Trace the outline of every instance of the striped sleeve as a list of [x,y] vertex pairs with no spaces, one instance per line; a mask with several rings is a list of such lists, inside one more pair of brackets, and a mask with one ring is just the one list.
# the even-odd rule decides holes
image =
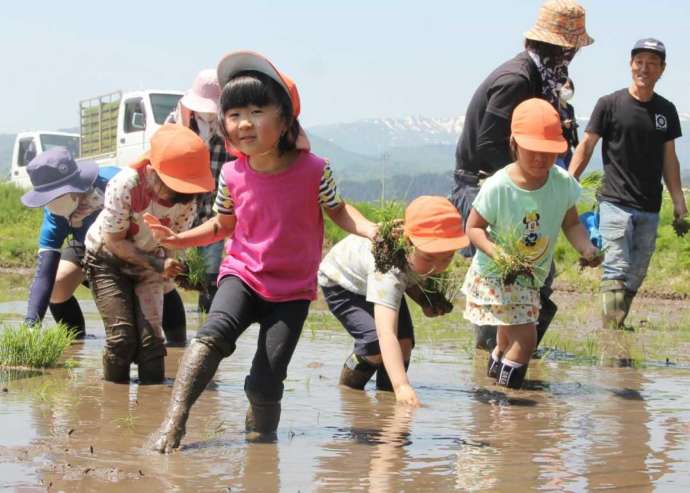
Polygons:
[[326,162],[320,184],[319,197],[319,203],[320,205],[329,209],[334,209],[340,206],[343,202],[338,192],[336,184],[329,164]]
[[214,204],[213,209],[217,214],[234,215],[234,202],[232,198],[227,184],[225,183],[224,174],[221,169],[218,179],[218,189]]

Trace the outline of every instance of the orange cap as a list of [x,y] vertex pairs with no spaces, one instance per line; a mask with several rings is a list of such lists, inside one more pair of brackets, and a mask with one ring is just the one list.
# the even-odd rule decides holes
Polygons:
[[560,154],[567,150],[567,142],[564,138],[559,115],[550,103],[542,99],[534,98],[522,102],[515,109],[512,116],[511,127],[512,136],[520,147],[537,152]]
[[404,233],[416,247],[425,252],[432,253],[452,251],[469,245],[469,240],[464,234],[461,215],[448,199],[437,196],[420,196],[411,202],[405,210]]
[[138,161],[132,164],[131,168],[140,168],[150,163],[165,185],[177,192],[191,194],[209,192],[215,190],[215,181],[211,173],[209,151],[203,140],[191,130],[184,126],[172,124],[167,124],[160,127],[151,138],[150,149],[141,156]]

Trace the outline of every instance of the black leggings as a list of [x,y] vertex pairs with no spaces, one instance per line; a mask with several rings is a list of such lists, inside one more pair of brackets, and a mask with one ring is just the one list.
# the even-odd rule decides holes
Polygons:
[[279,401],[282,397],[287,368],[298,342],[310,304],[310,300],[301,300],[282,302],[271,302],[262,298],[241,280],[234,276],[227,276],[222,279],[211,306],[206,322],[195,337],[217,349],[225,358],[236,350],[236,341],[251,323],[259,323],[260,329],[256,351],[249,375],[245,381],[245,391],[249,394],[257,395],[267,401]]

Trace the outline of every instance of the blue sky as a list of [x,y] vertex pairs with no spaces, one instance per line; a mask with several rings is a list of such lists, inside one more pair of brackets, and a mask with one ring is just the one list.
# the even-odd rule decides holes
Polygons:
[[[314,1],[308,0],[264,1],[121,1],[115,2],[55,1],[3,2],[0,24],[0,56],[6,69],[0,81],[3,110],[0,125],[2,133],[34,128],[53,129],[77,125],[79,100],[120,89],[187,89],[200,68],[214,67],[223,54],[240,48],[261,51],[298,82],[303,102],[302,122],[306,126],[375,117],[414,115],[449,117],[463,114],[475,88],[493,68],[522,49],[523,33],[534,23],[541,0],[435,1]],[[629,84],[628,54],[635,39],[654,35],[666,43],[669,53],[667,72],[656,88],[683,112],[690,112],[690,2],[683,0],[581,0],[587,11],[587,29],[597,42],[579,52],[570,68],[577,90],[574,102],[579,115],[588,115],[599,96]]]

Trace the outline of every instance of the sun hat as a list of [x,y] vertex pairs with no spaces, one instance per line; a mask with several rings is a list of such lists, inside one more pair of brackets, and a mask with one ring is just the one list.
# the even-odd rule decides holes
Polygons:
[[29,163],[26,169],[32,184],[33,189],[24,194],[20,199],[25,206],[33,208],[42,207],[57,198],[69,193],[82,193],[88,191],[93,185],[98,175],[99,169],[98,164],[93,161],[81,161],[77,163],[65,147],[54,147],[39,154]]
[[220,97],[220,87],[215,70],[211,69],[204,69],[198,73],[191,87],[185,94],[180,101],[183,106],[192,111],[203,113],[218,113],[218,104]]
[[660,41],[656,39],[652,38],[646,38],[637,41],[633,47],[631,51],[631,57],[634,57],[637,53],[642,52],[651,52],[656,54],[660,56],[665,63],[666,57],[666,49],[664,44]]
[[404,227],[404,235],[409,238],[412,243],[422,251],[430,253],[445,252],[459,249],[469,245],[469,240],[464,233],[461,215],[448,199],[438,196],[420,196],[412,201],[405,210]]
[[511,123],[511,130],[512,136],[520,147],[537,152],[556,153],[560,154],[567,150],[567,143],[564,137],[559,115],[550,103],[542,99],[536,98],[531,98],[519,104],[513,112]]
[[595,41],[587,33],[585,27],[585,9],[573,0],[549,0],[541,6],[535,25],[528,31],[524,33],[525,38],[568,48],[580,48],[591,44]]
[[150,149],[143,154],[131,167],[136,169],[150,164],[166,186],[177,192],[191,194],[209,192],[215,190],[215,181],[211,173],[209,151],[203,140],[191,130],[183,126],[172,124],[167,124],[160,127],[151,138]]
[[[299,116],[301,109],[301,103],[297,86],[293,80],[285,74],[281,72],[265,57],[257,52],[249,51],[238,51],[229,54],[222,58],[217,67],[217,76],[220,87],[222,88],[234,77],[241,72],[250,71],[255,71],[264,74],[277,82],[286,92],[291,102],[292,110],[292,115],[295,119]],[[298,150],[310,150],[310,143],[304,131],[300,126],[299,133],[295,145]],[[242,154],[240,152],[228,145],[229,150],[238,157]]]

